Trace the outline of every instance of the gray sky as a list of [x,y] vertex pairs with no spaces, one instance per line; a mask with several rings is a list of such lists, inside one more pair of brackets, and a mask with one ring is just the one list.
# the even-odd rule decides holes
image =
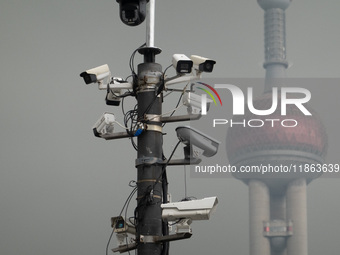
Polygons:
[[[92,126],[104,111],[114,112],[117,118],[122,120],[121,109],[106,106],[104,101],[105,93],[98,90],[95,85],[85,86],[79,74],[86,69],[108,63],[114,76],[129,76],[128,60],[132,52],[145,41],[145,24],[137,27],[126,27],[119,19],[117,2],[113,0],[92,1],[86,0],[25,0],[1,0],[0,17],[0,115],[1,121],[0,146],[0,252],[7,255],[22,254],[31,255],[104,254],[110,231],[110,217],[118,215],[131,189],[127,184],[136,178],[134,163],[136,155],[128,139],[108,142],[92,136]],[[156,45],[164,50],[157,60],[164,68],[170,64],[173,53],[196,54],[210,57],[218,61],[213,74],[228,81],[228,77],[263,77],[263,12],[254,0],[231,1],[173,0],[169,1],[156,1]],[[287,49],[288,59],[293,66],[288,70],[289,77],[339,77],[340,41],[339,27],[340,23],[340,2],[336,0],[319,1],[315,0],[294,0],[287,11]],[[171,253],[188,254],[248,254],[248,188],[236,179],[202,179],[188,178],[188,195],[199,197],[218,195],[220,203],[217,211],[210,221],[193,223],[194,236],[188,241],[181,241],[171,244]],[[339,251],[340,179],[324,179],[315,180],[308,189],[309,255],[335,254]],[[169,170],[169,188],[174,200],[180,200],[184,195],[183,167]],[[167,125],[165,131],[169,134],[165,139],[164,150],[168,156],[177,141],[174,134],[175,125]],[[169,97],[165,111],[176,104],[177,97]],[[133,99],[128,99],[126,109],[135,105]],[[143,59],[137,55],[134,63],[138,63]],[[337,107],[333,102],[325,101],[331,107]],[[180,157],[182,153],[179,149],[175,155]]]

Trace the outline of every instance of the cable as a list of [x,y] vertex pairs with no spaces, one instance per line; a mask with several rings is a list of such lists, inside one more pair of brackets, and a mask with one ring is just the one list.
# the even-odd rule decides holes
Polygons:
[[158,98],[158,93],[157,95],[154,99],[148,106],[144,111],[142,115],[141,116],[142,119],[143,117],[151,108]]
[[180,108],[184,106],[184,104],[183,104],[179,106],[178,106],[174,109],[168,112],[162,114],[158,116],[158,115],[147,120],[150,121],[158,117],[160,117],[171,113],[172,114],[178,110]]
[[144,116],[150,109],[153,105],[157,99],[158,97],[161,93],[163,91],[165,82],[164,81],[165,74],[166,72],[172,65],[171,65],[167,67],[163,73],[162,78],[158,84],[157,83],[156,86],[157,88],[157,84],[158,86],[157,93],[153,101],[150,103],[141,116]]
[[[128,207],[130,203],[133,196],[134,195],[130,196],[130,197],[126,206],[125,211],[125,219],[127,219],[127,215]],[[126,234],[126,244],[128,247],[128,237]],[[137,191],[137,187],[135,187],[134,190],[133,194]],[[128,251],[129,255],[130,255],[130,251]]]
[[153,186],[154,189],[154,186],[155,186],[157,182],[159,182],[162,176],[163,176],[163,172],[167,169],[166,168],[174,154],[177,148],[181,142],[182,141],[178,141],[173,150],[165,165],[163,166],[161,175],[158,177],[155,183]]
[[[136,193],[137,189],[137,185],[131,192],[127,199],[126,200],[120,213],[119,216],[121,216],[123,212],[125,207],[129,204],[133,196]],[[113,225],[113,229],[108,240],[106,248],[106,255],[108,255],[108,251],[110,242],[111,242],[112,238],[115,228]],[[130,181],[129,185],[131,183]]]
[[[184,106],[184,104],[181,104],[179,107],[177,104],[176,108],[168,112],[164,113],[161,115],[159,116],[165,116],[163,115],[172,114],[169,116],[171,116],[180,108]],[[180,100],[179,101],[180,103]]]
[[[162,178],[162,184],[163,200],[163,204],[168,203],[167,195],[168,193],[168,183],[166,170],[164,170]],[[163,220],[162,225],[162,232],[163,236],[168,236],[169,234],[169,229],[168,222],[167,220]],[[169,253],[169,246],[170,248],[169,242],[163,242],[163,245],[161,254],[164,255],[168,255]]]
[[114,231],[114,227],[110,235],[109,239],[107,243],[106,250],[106,255],[108,255],[109,244],[110,244]]
[[[132,179],[129,183],[129,186],[134,188],[137,187],[137,182],[133,180]],[[134,184],[133,185],[133,183],[134,183]]]
[[119,216],[121,216],[124,210],[124,209],[131,199],[136,192],[137,190],[137,186],[135,187],[134,188],[126,200],[120,213]]
[[125,80],[127,81],[130,77],[133,77],[132,73],[131,75],[127,76]]
[[130,69],[132,73],[133,76],[137,75],[136,74],[134,68],[134,59],[135,55],[138,50],[146,45],[146,43],[143,44],[134,51],[130,57],[129,63]]
[[[137,121],[138,115],[137,104],[136,104],[133,110],[131,110],[125,113],[124,118],[124,123],[127,134],[128,133],[132,138],[135,134],[136,129],[137,131],[138,125],[138,119]],[[137,146],[135,144],[133,140],[132,143],[135,149],[136,149]]]
[[134,219],[134,217],[129,217],[128,219],[130,223],[134,226],[135,226],[135,221],[131,222],[133,221],[130,219]]
[[127,128],[118,122],[119,121],[115,121],[113,122],[117,124],[124,129],[125,129]]
[[[177,103],[175,107],[175,111],[174,109],[172,113],[171,113],[169,117],[173,116],[173,115],[176,111],[178,108],[182,98],[185,92],[187,87],[188,87],[189,83],[187,83],[182,92]],[[162,127],[164,127],[166,124],[167,123],[163,123]]]
[[[157,88],[157,84],[158,86],[157,93],[153,101],[150,103],[141,116],[143,119],[143,117],[151,108],[158,98],[159,94],[160,95],[164,88],[165,80],[165,74],[167,70],[171,67],[173,66],[171,65],[169,65],[165,70],[163,73],[162,78],[158,84],[157,83],[156,86]],[[179,103],[178,103],[176,107],[178,107]],[[173,110],[176,111],[176,110],[177,109]]]
[[163,99],[172,94],[174,91],[173,90],[169,92],[165,95],[163,95]]
[[172,67],[172,64],[168,66],[163,73],[163,80],[165,80],[165,74],[170,67]]
[[128,78],[132,76],[133,82],[132,80],[133,86],[133,91],[132,95],[136,96],[136,86],[138,82],[138,77],[135,71],[134,65],[134,61],[135,55],[138,50],[146,45],[146,43],[143,44],[135,50],[133,52],[130,57],[129,62],[129,66],[132,74],[131,75],[126,78]]
[[184,164],[184,182],[185,194],[185,198],[187,198],[187,178],[186,171],[186,167]]
[[[176,150],[181,142],[179,140],[178,142],[175,146],[170,156],[164,165],[163,165],[161,174],[160,175],[156,180],[154,184],[147,187],[145,192],[144,194],[139,200],[135,209],[134,214],[135,222],[135,226],[138,226],[138,220],[140,216],[138,213],[143,211],[143,207],[150,203],[152,200],[152,195],[154,191],[155,186],[160,180],[162,177],[162,192],[163,194],[162,199],[163,203],[167,203],[167,196],[168,190],[167,192],[168,185],[166,172],[166,168],[174,154]],[[162,255],[168,255],[169,253],[169,243],[164,241],[162,251]],[[168,235],[169,234],[168,229],[168,224],[165,220],[162,224],[162,231],[164,236]],[[164,155],[162,159],[165,159]]]
[[[160,175],[156,180],[154,184],[147,187],[145,192],[141,198],[139,200],[135,209],[135,215],[134,213],[135,219],[137,221],[138,221],[138,213],[140,207],[144,206],[150,202],[148,199],[153,191],[155,187],[156,184],[159,183],[166,169],[166,167],[169,163],[175,152],[177,148],[181,142],[179,141],[176,145],[166,163],[163,165],[161,174]],[[137,222],[136,221],[136,225],[139,223]]]
[[173,226],[179,223],[182,219],[181,219],[177,220],[177,221],[170,224],[169,225],[169,226]]
[[171,65],[169,65],[165,70],[163,73],[161,83],[157,91],[157,96],[163,91],[165,84],[165,74],[167,70],[171,67],[173,66]]
[[138,151],[138,147],[133,139],[133,137],[130,138],[131,143],[136,151]]
[[[138,148],[136,144],[133,139],[135,129],[136,130],[138,126],[137,116],[138,118],[137,104],[136,104],[133,110],[131,110],[125,113],[124,118],[124,123],[126,132],[131,136],[131,140],[130,138],[131,143],[136,151],[138,151]],[[130,126],[129,124],[130,122]]]
[[[176,150],[181,142],[182,141],[178,141],[169,158],[164,166],[163,165],[162,172],[162,183],[163,199],[163,203],[167,203],[168,183],[167,177],[166,168],[174,154]],[[170,247],[169,242],[163,242],[162,253],[160,254],[164,255],[168,255],[169,253],[169,249]],[[167,221],[163,221],[162,226],[163,229],[162,230],[164,236],[167,236],[169,233],[169,228],[168,223]],[[156,184],[155,182],[154,186]]]

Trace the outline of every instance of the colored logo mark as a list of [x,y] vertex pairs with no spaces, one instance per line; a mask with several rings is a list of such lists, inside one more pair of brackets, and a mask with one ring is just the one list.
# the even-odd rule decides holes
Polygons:
[[[205,83],[199,82],[197,82],[197,83],[205,86],[211,90],[217,97],[218,98],[221,105],[222,107],[222,102],[220,97],[216,90],[211,86]],[[217,104],[217,103],[214,96],[213,95],[209,90],[199,87],[197,87],[197,88],[202,90],[208,94],[212,99],[214,102],[216,106]]]

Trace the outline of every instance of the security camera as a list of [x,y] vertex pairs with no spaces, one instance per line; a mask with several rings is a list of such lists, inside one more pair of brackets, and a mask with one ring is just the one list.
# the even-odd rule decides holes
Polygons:
[[179,140],[185,144],[186,145],[191,146],[195,146],[200,149],[203,150],[203,155],[207,157],[211,157],[215,155],[217,153],[220,142],[197,130],[191,127],[187,126],[180,126],[176,128],[176,132]]
[[136,230],[134,226],[125,221],[125,220],[122,216],[118,216],[116,217],[112,217],[111,220],[111,225],[113,229],[114,227],[114,232],[117,233],[126,233],[135,234],[136,232]]
[[193,65],[193,61],[183,54],[174,54],[172,58],[172,62],[173,66],[178,74],[180,74],[191,73]]
[[145,20],[146,14],[146,5],[149,0],[115,0],[119,3],[120,7],[120,17],[122,22],[127,25],[132,26],[136,26],[140,24]]
[[93,128],[94,135],[97,137],[101,137],[102,135],[106,135],[113,134],[115,118],[114,114],[105,112],[95,124]]
[[195,68],[197,70],[200,72],[212,72],[213,70],[213,68],[216,63],[216,61],[203,57],[196,55],[191,55],[190,59],[192,60]]
[[191,233],[192,235],[192,230],[190,224],[191,226],[192,220],[190,219],[182,219],[178,221],[175,226],[175,232],[178,233]]
[[130,90],[128,89],[133,89],[133,84],[127,81],[122,79],[123,78],[115,77],[111,77],[109,82],[105,84],[106,83],[99,83],[98,89],[101,90],[105,90],[112,89],[113,91],[117,91],[123,89]]
[[121,93],[121,89],[115,89],[117,90],[109,89],[108,88],[107,94],[105,100],[107,105],[115,106],[119,106],[120,105],[121,97],[120,98]]
[[212,100],[208,98],[205,97],[205,102],[203,102],[203,100],[202,95],[198,95],[194,93],[190,92],[183,94],[183,104],[188,107],[188,113],[191,114],[200,114],[204,105],[206,108],[206,110],[209,110]]
[[217,197],[208,197],[210,198],[205,198],[197,200],[185,201],[171,203],[161,204],[162,212],[162,219],[170,221],[176,221],[182,219],[191,219],[192,221],[197,220],[209,220],[210,216],[216,209],[218,202]]
[[80,75],[84,80],[86,84],[87,84],[96,83],[94,82],[100,83],[106,78],[110,76],[110,72],[109,68],[107,64],[87,70],[81,73]]
[[111,220],[111,225],[114,230],[114,234],[115,232],[118,243],[119,246],[115,249],[112,251],[120,251],[126,249],[125,247],[131,247],[135,245],[136,234],[136,230],[134,226],[125,221],[125,220],[122,216],[118,216],[116,217],[112,217]]

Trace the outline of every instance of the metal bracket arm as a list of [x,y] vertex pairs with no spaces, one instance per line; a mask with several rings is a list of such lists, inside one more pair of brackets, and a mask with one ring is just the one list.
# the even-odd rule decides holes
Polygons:
[[201,118],[202,115],[200,114],[189,114],[185,115],[176,116],[166,117],[161,117],[161,122],[164,123],[176,122],[187,121],[197,120]]

